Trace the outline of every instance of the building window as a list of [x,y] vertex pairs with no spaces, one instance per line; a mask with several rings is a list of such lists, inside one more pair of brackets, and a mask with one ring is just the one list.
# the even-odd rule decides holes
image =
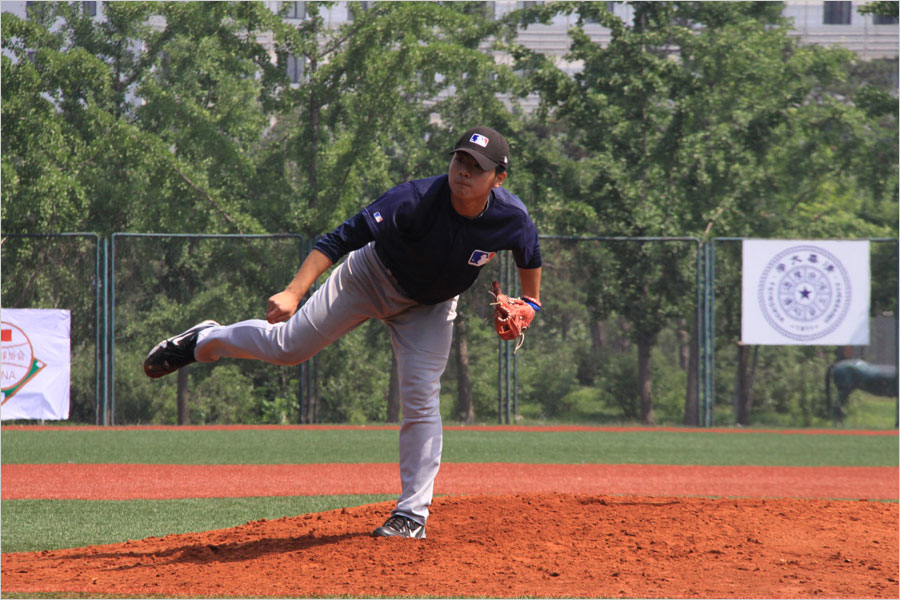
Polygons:
[[530,8],[534,6],[544,4],[544,1],[516,1],[516,8],[521,9]]
[[285,3],[288,5],[286,16],[287,19],[305,19],[306,15],[306,2],[300,1],[293,1]]
[[[615,8],[618,2],[614,1],[604,2],[607,11],[612,14],[615,14]],[[589,24],[600,24],[600,21],[597,17],[591,16],[584,18],[584,23]]]
[[294,55],[289,55],[287,59],[287,75],[291,83],[294,84],[300,83],[304,75],[304,63],[302,58],[299,58]]
[[84,13],[88,16],[93,17],[97,16],[97,1],[83,1],[82,6]]
[[873,14],[873,25],[894,25],[898,24],[898,17],[889,16],[878,14]]
[[830,25],[847,25],[851,24],[851,18],[852,2],[848,1],[824,1],[824,11],[823,24]]

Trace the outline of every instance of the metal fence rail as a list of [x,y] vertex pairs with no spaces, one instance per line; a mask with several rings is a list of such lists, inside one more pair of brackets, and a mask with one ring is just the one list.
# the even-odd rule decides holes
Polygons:
[[[369,322],[299,367],[278,367],[252,361],[224,361],[218,366],[196,364],[175,377],[149,381],[139,369],[146,351],[160,339],[207,317],[231,323],[263,314],[265,298],[284,287],[314,243],[298,235],[245,235],[116,233],[106,237],[93,233],[4,234],[3,306],[11,308],[70,308],[73,312],[73,351],[79,354],[72,382],[73,420],[101,424],[197,422],[384,422],[392,354],[384,326]],[[734,424],[735,326],[735,281],[740,281],[739,238],[715,238],[705,243],[693,237],[540,236],[544,261],[541,310],[520,351],[493,335],[487,287],[494,277],[511,296],[520,293],[516,267],[510,252],[500,252],[473,288],[460,297],[454,353],[466,351],[477,419],[496,417],[498,423],[537,422],[629,423],[646,417],[639,381],[652,380],[652,409],[661,422],[705,426]],[[797,427],[822,422],[819,407],[823,369],[841,349],[772,347],[753,353],[758,385],[753,424]],[[897,238],[873,238],[872,243],[873,345],[854,349],[857,356],[897,364]],[[442,380],[443,403],[455,409],[462,378],[455,353]],[[467,346],[458,348],[458,336],[466,336]],[[91,358],[93,377],[85,376]]]

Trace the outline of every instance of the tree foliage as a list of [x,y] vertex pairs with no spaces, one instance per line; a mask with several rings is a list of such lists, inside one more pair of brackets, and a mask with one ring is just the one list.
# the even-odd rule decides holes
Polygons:
[[[807,237],[857,237],[896,232],[896,213],[889,221],[881,217],[896,210],[896,172],[871,167],[871,160],[890,160],[882,135],[897,128],[873,128],[872,114],[829,91],[846,77],[853,55],[844,50],[797,45],[777,3],[678,3],[634,2],[630,22],[609,11],[604,4],[559,2],[520,14],[521,26],[546,23],[559,14],[578,15],[567,60],[584,66],[571,78],[547,56],[522,50],[516,57],[543,101],[540,115],[564,132],[565,141],[555,166],[539,176],[547,183],[537,189],[577,184],[576,200],[554,215],[566,229],[573,220],[584,223],[580,233],[613,236],[693,236],[703,240],[716,236]],[[614,245],[614,261],[620,268],[604,299],[599,301],[632,323],[632,335],[647,362],[657,335],[678,315],[690,314],[692,275],[677,266],[677,254],[660,246]],[[648,364],[640,372],[644,421],[652,421]],[[609,44],[596,43],[585,27],[590,19],[611,31]]]
[[[103,19],[89,17],[81,3],[31,3],[27,20],[5,13],[2,23],[2,225],[5,232],[301,233],[308,239],[332,228],[398,182],[442,172],[459,131],[485,122],[508,134],[514,162],[506,186],[524,200],[542,233],[561,236],[674,237],[857,237],[896,236],[898,215],[896,61],[861,61],[847,50],[800,45],[776,2],[629,2],[610,12],[608,3],[552,2],[488,19],[483,2],[406,2],[346,3],[350,19],[333,19],[345,3],[306,1],[304,19],[286,19],[261,2],[105,2]],[[621,401],[621,412],[651,421],[654,395],[670,408],[669,389],[654,393],[648,383],[656,376],[676,380],[669,346],[684,345],[696,308],[696,269],[691,243],[546,243],[544,305],[535,333],[549,361],[563,366],[550,379],[532,364],[522,367],[523,398],[540,406],[545,416],[564,412],[581,387],[634,385],[643,408],[628,398]],[[263,245],[229,250],[169,243],[126,266],[139,294],[121,296],[119,341],[133,362],[156,335],[216,310],[227,318],[250,317],[290,274],[301,257]],[[214,369],[195,371],[196,419],[279,419],[288,412],[297,374],[283,370],[275,376],[245,365],[216,377]],[[376,326],[333,348],[320,371],[324,419],[382,419],[381,397],[371,387],[353,385],[348,373],[386,386],[389,355],[370,352],[386,339]],[[460,302],[475,381],[471,382],[479,417],[493,408],[491,378],[483,373],[494,352],[477,291]],[[3,248],[33,269],[4,282],[4,297],[59,298],[64,279],[47,276],[54,258],[33,244]],[[524,48],[520,33],[571,18],[570,45],[562,60]],[[253,390],[253,410],[215,411],[213,398],[227,387]],[[135,376],[136,414],[172,416],[172,407],[159,405],[152,390]],[[739,312],[726,294],[720,339],[732,341]],[[897,2],[871,2],[859,11],[896,17]],[[521,99],[539,97],[538,109],[525,112]],[[609,42],[598,43],[597,28],[609,33]],[[722,273],[723,290],[737,283]]]

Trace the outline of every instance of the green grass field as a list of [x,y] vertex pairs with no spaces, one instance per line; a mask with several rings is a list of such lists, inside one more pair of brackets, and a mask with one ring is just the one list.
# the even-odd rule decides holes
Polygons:
[[[443,462],[501,462],[567,464],[589,463],[625,464],[809,466],[898,466],[898,436],[789,434],[742,431],[723,433],[698,430],[670,431],[649,430],[611,431],[492,431],[466,429],[445,431]],[[50,430],[4,430],[0,436],[2,464],[85,463],[226,464],[364,463],[397,461],[397,431],[364,429],[339,430],[251,429],[217,430],[102,430],[74,428]],[[394,499],[386,496],[353,496],[283,497],[109,501],[51,500],[3,500],[0,515],[0,548],[4,552],[29,551],[110,543],[153,536],[229,527],[264,518],[270,519]]]
[[[578,463],[621,464],[822,466],[897,466],[897,435],[793,435],[747,431],[722,433],[697,430],[671,431],[647,430],[619,431],[495,431],[455,429],[445,431],[443,461],[448,462],[501,462],[567,464]],[[97,463],[194,464],[287,464],[397,462],[397,430],[354,429],[332,430],[269,429],[199,430],[93,430],[75,428],[39,431],[11,430],[2,431],[2,464]]]
[[230,527],[261,519],[273,520],[278,518],[391,500],[393,496],[375,495],[343,495],[345,496],[212,498],[194,499],[103,501],[69,500],[3,500],[0,515],[2,552],[35,551],[109,543],[163,536],[174,533],[205,531]]

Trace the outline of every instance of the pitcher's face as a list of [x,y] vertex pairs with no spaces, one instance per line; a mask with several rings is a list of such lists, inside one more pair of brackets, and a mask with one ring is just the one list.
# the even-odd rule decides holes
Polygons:
[[464,152],[456,151],[453,155],[449,168],[449,183],[452,195],[464,202],[485,201],[491,190],[500,186],[506,178],[506,172],[502,172],[498,175],[494,170],[483,170],[472,156]]

